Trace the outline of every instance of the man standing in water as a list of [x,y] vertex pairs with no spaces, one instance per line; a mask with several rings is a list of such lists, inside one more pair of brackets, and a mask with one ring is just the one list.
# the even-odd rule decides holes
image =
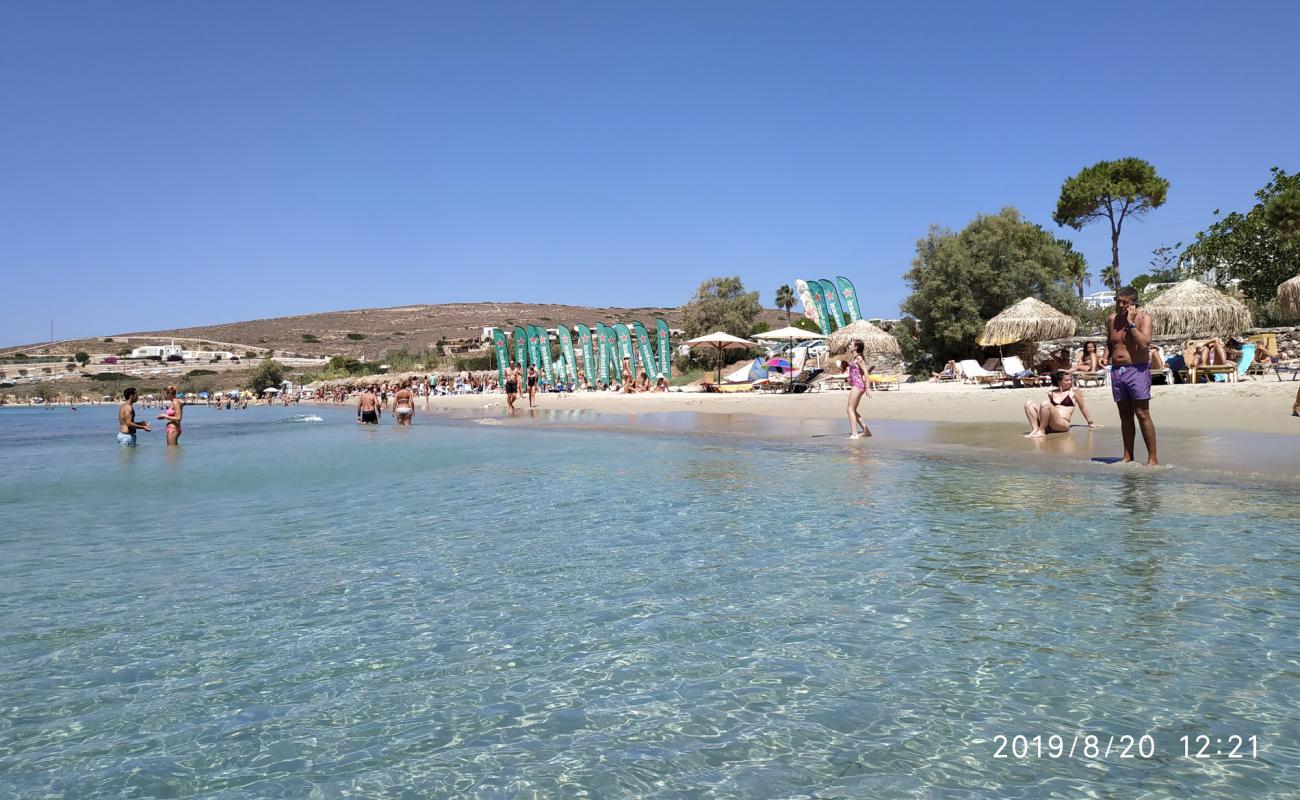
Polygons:
[[1155,428],[1149,410],[1151,391],[1150,356],[1149,346],[1152,338],[1152,321],[1150,315],[1137,309],[1137,292],[1130,285],[1118,289],[1115,296],[1116,312],[1108,318],[1108,347],[1111,365],[1112,396],[1118,406],[1123,444],[1123,463],[1134,461],[1135,429],[1134,416],[1141,430],[1148,457],[1147,466],[1158,465]]
[[372,387],[367,387],[359,399],[358,404],[358,422],[368,424],[378,424],[379,420],[379,414],[378,410],[379,400]]
[[150,433],[151,428],[148,422],[136,422],[134,414],[134,405],[137,400],[137,391],[133,386],[124,390],[123,395],[124,401],[119,408],[119,431],[117,439],[120,446],[136,447],[137,441],[136,430],[142,430]]

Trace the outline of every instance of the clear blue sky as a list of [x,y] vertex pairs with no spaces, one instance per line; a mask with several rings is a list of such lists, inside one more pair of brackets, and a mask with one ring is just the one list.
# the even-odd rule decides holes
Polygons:
[[1296,50],[1300,2],[1053,3],[591,2],[514,3],[6,2],[0,9],[0,345],[44,340],[52,317],[59,338],[359,307],[484,300],[635,306],[680,304],[708,275],[737,274],[771,306],[775,287],[799,277],[852,277],[869,315],[896,316],[915,242],[933,222],[959,229],[977,214],[1008,205],[1076,242],[1096,273],[1110,258],[1106,229],[1057,230],[1050,220],[1062,180],[1095,161],[1132,155],[1150,160],[1172,184],[1167,205],[1125,231],[1120,252],[1126,277],[1145,269],[1153,246],[1189,239],[1213,220],[1212,209],[1245,209],[1273,165],[1300,171],[1300,110]]

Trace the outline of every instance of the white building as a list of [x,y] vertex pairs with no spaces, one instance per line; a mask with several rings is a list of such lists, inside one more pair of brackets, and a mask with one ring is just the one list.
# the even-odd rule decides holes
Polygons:
[[174,355],[183,357],[184,349],[180,346],[173,343],[166,345],[148,345],[134,348],[131,353],[131,358],[161,358],[164,360]]
[[133,348],[130,357],[139,359],[148,358],[159,358],[165,361],[176,355],[186,361],[198,361],[229,360],[235,357],[235,354],[229,351],[213,350],[187,350],[173,342],[167,345],[149,345]]
[[1091,308],[1104,308],[1112,306],[1114,302],[1115,295],[1114,291],[1106,290],[1086,295],[1082,300],[1084,305]]

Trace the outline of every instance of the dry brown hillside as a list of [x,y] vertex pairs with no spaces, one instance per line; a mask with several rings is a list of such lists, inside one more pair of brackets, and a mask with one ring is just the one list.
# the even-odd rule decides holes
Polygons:
[[[649,325],[661,315],[674,330],[681,327],[681,311],[676,308],[606,308],[545,304],[507,303],[466,303],[460,304],[420,305],[340,311],[147,332],[106,334],[102,337],[3,348],[7,352],[24,352],[32,356],[48,353],[69,355],[81,349],[91,353],[111,352],[119,348],[175,339],[181,344],[209,343],[242,355],[246,352],[324,356],[342,355],[375,358],[392,349],[424,350],[446,340],[479,338],[484,327],[512,328],[516,325],[529,324],[546,326],[625,322],[639,320]],[[786,325],[785,311],[765,310],[761,318],[773,328]]]

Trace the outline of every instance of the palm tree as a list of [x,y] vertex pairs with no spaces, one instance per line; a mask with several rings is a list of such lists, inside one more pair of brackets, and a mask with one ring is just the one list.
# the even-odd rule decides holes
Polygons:
[[786,311],[787,315],[787,325],[791,325],[791,310],[796,302],[794,291],[789,285],[782,285],[776,290],[775,301],[777,307]]
[[1101,270],[1101,279],[1104,284],[1113,291],[1117,291],[1120,287],[1119,280],[1120,280],[1118,270],[1114,265],[1108,265]]
[[1070,261],[1068,277],[1077,289],[1080,301],[1084,296],[1084,289],[1086,285],[1090,285],[1091,281],[1086,261],[1081,254],[1076,253]]
[[1087,263],[1082,253],[1073,250],[1072,242],[1064,239],[1057,239],[1057,243],[1062,249],[1067,262],[1066,275],[1070,284],[1077,289],[1080,301],[1084,296],[1084,287],[1091,282]]

